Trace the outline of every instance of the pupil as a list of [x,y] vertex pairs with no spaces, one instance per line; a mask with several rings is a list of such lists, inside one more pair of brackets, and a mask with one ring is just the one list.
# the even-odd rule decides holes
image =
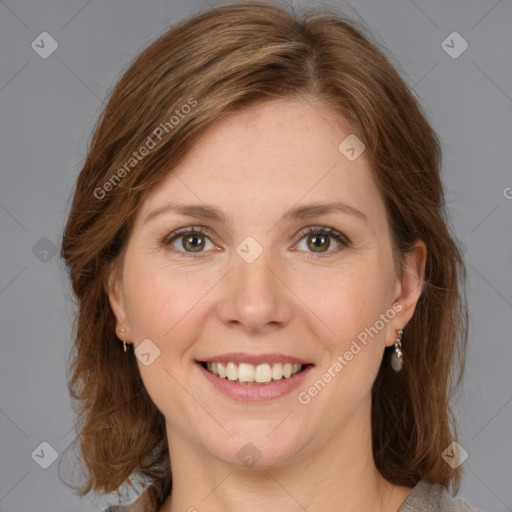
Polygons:
[[[185,240],[185,244],[189,244],[191,249],[195,252],[198,252],[201,248],[203,243],[201,239],[196,235],[188,236]],[[186,245],[184,249],[187,249]],[[197,245],[194,244],[197,243]]]
[[[329,242],[328,238],[324,235],[313,235],[313,240],[315,240],[312,245],[314,246],[311,248],[316,249],[321,248],[321,245],[327,241],[327,243],[325,248],[326,250],[329,246]],[[318,243],[317,242],[318,240],[322,240]]]

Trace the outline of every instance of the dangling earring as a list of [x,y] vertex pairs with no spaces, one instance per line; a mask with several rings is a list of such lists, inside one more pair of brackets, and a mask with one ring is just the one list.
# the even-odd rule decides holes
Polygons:
[[[125,352],[127,351],[127,346],[125,341],[123,340],[124,353]],[[120,333],[121,332],[126,332],[126,329],[122,328],[124,329],[118,329]]]
[[397,336],[395,342],[394,347],[394,351],[392,355],[391,362],[392,367],[395,372],[399,372],[402,368],[404,364],[403,357],[403,353],[401,349],[401,342],[403,331],[403,329],[396,329]]

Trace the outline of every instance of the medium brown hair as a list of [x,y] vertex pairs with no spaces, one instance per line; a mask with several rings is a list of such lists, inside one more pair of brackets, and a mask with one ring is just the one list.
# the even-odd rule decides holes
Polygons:
[[[459,487],[462,468],[453,469],[441,457],[442,450],[458,437],[449,399],[461,380],[467,336],[466,273],[462,256],[449,231],[440,172],[441,146],[420,104],[388,57],[361,23],[329,10],[312,9],[298,13],[262,1],[230,4],[198,14],[167,31],[137,57],[116,84],[95,129],[83,168],[79,174],[60,252],[67,265],[78,305],[69,386],[79,420],[77,441],[87,480],[79,488],[80,494],[94,491],[112,492],[135,477],[151,482],[165,482],[158,504],[172,488],[164,418],[145,391],[132,349],[126,355],[117,336],[106,289],[108,270],[125,245],[135,213],[150,189],[168,175],[210,125],[222,116],[249,105],[278,98],[304,99],[310,97],[324,102],[350,123],[352,130],[366,145],[365,155],[386,206],[396,268],[401,274],[405,256],[418,238],[427,244],[427,257],[423,288],[414,314],[404,332],[402,343],[407,365],[398,375],[390,369],[389,357],[393,348],[388,346],[372,390],[373,455],[379,472],[392,483],[413,486],[420,480]],[[133,152],[144,145],[149,146],[149,138],[158,143],[142,159],[132,162]]]

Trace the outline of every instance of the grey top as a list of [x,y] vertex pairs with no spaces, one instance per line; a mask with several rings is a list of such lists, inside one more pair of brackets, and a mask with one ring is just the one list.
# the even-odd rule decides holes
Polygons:
[[[480,512],[460,498],[453,498],[445,487],[438,484],[431,484],[421,481],[414,487],[409,495],[397,512]],[[158,512],[157,508],[152,507],[148,499],[147,493],[145,490],[136,501],[128,505],[111,506],[103,512]]]
[[465,501],[459,498],[453,498],[445,487],[438,484],[430,484],[420,481],[413,489],[398,511],[399,512],[478,512],[478,510],[470,505]]

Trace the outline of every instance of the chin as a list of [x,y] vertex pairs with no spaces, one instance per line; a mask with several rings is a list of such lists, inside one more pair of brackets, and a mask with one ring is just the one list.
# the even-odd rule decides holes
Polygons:
[[268,469],[280,466],[287,463],[290,459],[299,454],[306,443],[299,429],[293,432],[290,428],[286,429],[279,425],[280,421],[263,420],[259,423],[252,420],[243,422],[237,421],[235,425],[230,423],[226,428],[234,437],[227,440],[225,436],[218,444],[207,448],[217,458],[230,465],[258,469]]

